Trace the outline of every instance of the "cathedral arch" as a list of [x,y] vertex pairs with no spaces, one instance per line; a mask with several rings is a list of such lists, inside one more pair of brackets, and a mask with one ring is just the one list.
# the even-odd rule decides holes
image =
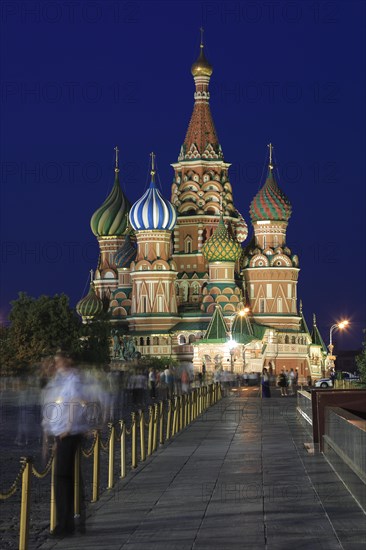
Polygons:
[[270,263],[271,266],[279,266],[291,267],[291,261],[288,257],[283,255],[284,254],[276,254],[272,259]]
[[190,338],[188,340],[190,344],[195,342],[196,340],[196,338],[194,334],[190,334],[189,337]]
[[263,254],[255,254],[257,255],[253,256],[249,263],[249,266],[252,267],[268,267],[269,265],[268,257]]
[[186,339],[184,335],[182,334],[181,333],[178,337],[178,344],[181,345],[185,345],[186,343]]

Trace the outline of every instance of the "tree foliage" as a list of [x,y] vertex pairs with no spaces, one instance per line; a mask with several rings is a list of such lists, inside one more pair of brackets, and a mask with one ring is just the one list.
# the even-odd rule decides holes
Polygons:
[[18,298],[11,303],[12,307],[9,317],[10,323],[9,327],[2,328],[1,336],[3,345],[0,358],[2,367],[21,368],[39,362],[43,355],[50,355],[60,348],[65,349],[74,354],[80,353],[80,322],[75,312],[69,305],[69,299],[65,294],[57,295],[53,297],[43,295],[38,298],[34,298],[21,291]]
[[366,383],[366,329],[364,329],[365,339],[363,343],[363,348],[360,354],[356,357],[356,361],[360,375],[361,379],[363,383]]

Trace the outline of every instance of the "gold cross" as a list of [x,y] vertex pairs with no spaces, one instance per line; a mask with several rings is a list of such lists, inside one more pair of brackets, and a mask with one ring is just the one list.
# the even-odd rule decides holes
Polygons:
[[155,157],[156,155],[152,152],[150,153],[151,161],[151,171],[150,173],[152,177],[153,182],[154,181],[155,171]]
[[274,147],[273,146],[271,142],[269,145],[268,143],[269,151],[269,167],[271,171],[273,169],[272,156],[272,151]]
[[200,27],[201,39],[200,46],[202,49],[204,45],[203,42],[203,35],[204,31],[203,27]]
[[115,157],[115,171],[119,171],[118,160],[118,156],[119,150],[117,145],[114,149],[116,154]]
[[93,276],[94,272],[92,268],[90,271],[90,281],[92,284],[93,280]]

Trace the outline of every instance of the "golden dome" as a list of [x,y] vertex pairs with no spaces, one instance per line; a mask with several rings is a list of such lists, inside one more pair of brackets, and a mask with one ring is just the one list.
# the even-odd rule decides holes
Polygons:
[[200,46],[200,53],[198,59],[193,64],[191,68],[191,72],[194,77],[199,76],[205,76],[209,77],[212,75],[213,69],[212,65],[208,62],[204,54],[204,50],[203,49],[204,47],[202,43]]

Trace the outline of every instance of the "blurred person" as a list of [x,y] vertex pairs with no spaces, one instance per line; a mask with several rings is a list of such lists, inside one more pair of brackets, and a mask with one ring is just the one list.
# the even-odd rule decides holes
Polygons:
[[291,368],[289,373],[288,374],[288,383],[289,395],[292,396],[294,395],[295,377],[295,373],[293,369],[294,368]]
[[263,367],[261,384],[262,388],[262,397],[266,398],[270,398],[271,397],[270,388],[270,380],[268,372],[266,368],[264,368]]
[[278,385],[280,388],[281,393],[281,397],[283,396],[287,396],[287,380],[285,370],[283,367],[278,378]]
[[150,395],[151,399],[155,399],[156,397],[156,382],[157,378],[156,373],[154,368],[151,368],[149,369],[148,380]]
[[182,370],[181,379],[181,383],[182,393],[185,394],[189,393],[189,388],[190,382],[189,375],[186,369],[185,368]]
[[[74,463],[75,455],[81,440],[82,435],[89,431],[91,427],[88,412],[89,405],[95,406],[88,398],[86,387],[80,373],[74,366],[72,360],[67,353],[61,351],[56,353],[54,362],[55,374],[44,390],[43,414],[42,425],[44,433],[44,453],[49,438],[53,436],[55,452],[55,490],[56,512],[56,526],[52,533],[53,536],[60,537],[73,535],[75,529],[74,518]],[[82,513],[80,523],[80,531],[85,532],[85,514]]]

